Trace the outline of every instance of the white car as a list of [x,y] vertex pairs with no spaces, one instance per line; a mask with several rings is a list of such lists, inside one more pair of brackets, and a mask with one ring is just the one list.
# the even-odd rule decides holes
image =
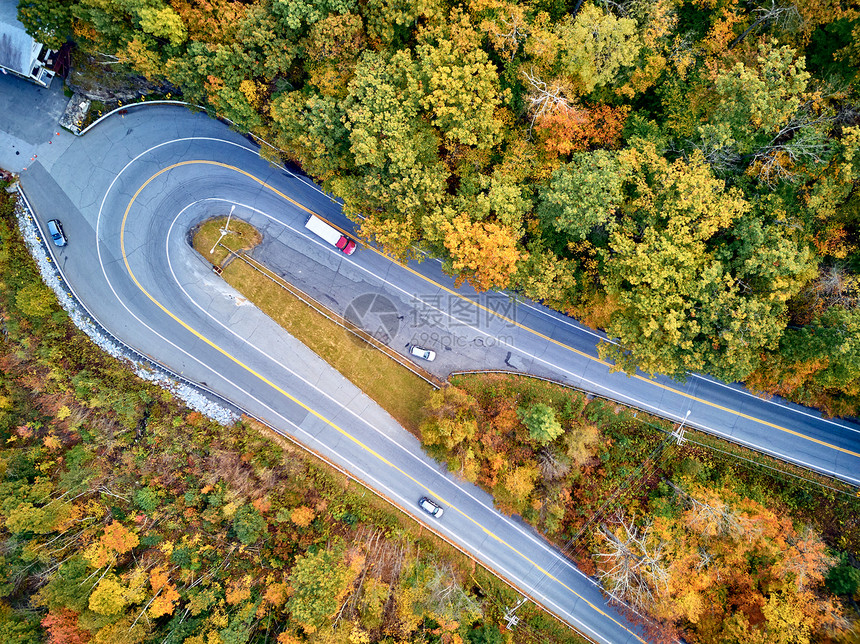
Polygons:
[[419,501],[419,505],[424,511],[433,516],[440,519],[444,512],[443,508],[433,501],[426,497],[422,497]]
[[410,353],[411,355],[422,359],[427,361],[431,361],[435,360],[436,354],[434,351],[420,347],[416,345],[410,345]]

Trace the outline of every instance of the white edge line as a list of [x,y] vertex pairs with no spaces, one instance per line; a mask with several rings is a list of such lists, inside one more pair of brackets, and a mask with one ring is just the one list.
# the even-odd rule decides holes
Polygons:
[[[115,183],[119,178],[121,174],[139,158],[160,147],[169,144],[184,141],[188,139],[177,139],[170,141],[164,142],[146,150],[130,161],[123,168],[112,181],[102,200],[99,210],[96,231],[96,238],[97,252],[99,259],[99,263],[106,281],[117,300],[135,320],[154,334],[214,374],[219,376],[227,382],[238,389],[263,406],[282,418],[282,416],[259,401],[230,380],[219,374],[211,368],[157,332],[144,322],[127,307],[114,288],[112,283],[108,277],[106,271],[101,254],[101,247],[99,243],[99,231],[102,214],[105,202]],[[523,532],[521,528],[514,526],[520,534],[525,536],[530,539],[535,541],[557,559],[556,563],[561,563],[568,567],[580,575],[593,586],[600,588],[594,580],[585,575],[567,559],[556,551],[549,549],[547,545],[535,540],[533,536]],[[208,137],[189,137],[193,139],[208,140],[218,142],[226,143],[254,153],[254,151],[236,143],[219,139]],[[462,492],[473,499],[486,508],[489,508],[480,501],[476,499],[468,492],[459,486],[456,482],[446,478],[451,483]],[[507,518],[496,510],[491,510],[503,518],[507,523]],[[380,430],[366,422],[364,423],[376,431]],[[340,407],[351,414],[354,413],[346,407]],[[292,425],[292,423],[285,418],[284,420]],[[417,458],[413,454],[413,458]]]

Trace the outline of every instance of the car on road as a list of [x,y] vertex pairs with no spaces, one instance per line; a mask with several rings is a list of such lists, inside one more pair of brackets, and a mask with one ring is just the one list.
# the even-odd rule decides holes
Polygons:
[[431,361],[435,360],[436,354],[434,351],[420,347],[416,345],[409,345],[409,351],[411,355],[422,359],[427,361]]
[[58,219],[52,219],[47,222],[47,227],[52,240],[57,247],[64,247],[67,243],[67,239],[64,233],[61,223]]
[[438,504],[427,497],[422,497],[419,501],[419,505],[424,511],[433,516],[437,518],[441,518],[444,512],[443,508]]

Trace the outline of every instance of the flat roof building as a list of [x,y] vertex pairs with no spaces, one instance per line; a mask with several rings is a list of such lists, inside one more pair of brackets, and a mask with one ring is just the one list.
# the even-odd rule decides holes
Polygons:
[[56,52],[35,41],[25,30],[24,26],[17,18],[17,0],[0,0],[0,70],[4,73],[10,72],[29,80],[44,87],[49,87],[54,76],[53,65]]

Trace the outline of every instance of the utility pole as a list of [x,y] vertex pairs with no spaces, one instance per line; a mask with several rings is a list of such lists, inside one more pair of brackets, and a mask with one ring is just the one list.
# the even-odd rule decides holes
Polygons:
[[520,619],[515,613],[528,599],[525,597],[521,597],[519,601],[505,612],[503,619],[506,621],[507,629],[512,630],[519,623]]
[[683,445],[685,441],[683,428],[692,410],[688,410],[684,418],[678,427],[671,435],[676,441],[679,446]]
[[235,204],[231,208],[227,221],[224,228],[220,229],[221,234],[219,238],[215,243],[210,251],[210,254],[213,254],[215,249],[223,238],[229,231],[228,229],[231,217],[235,208]]

